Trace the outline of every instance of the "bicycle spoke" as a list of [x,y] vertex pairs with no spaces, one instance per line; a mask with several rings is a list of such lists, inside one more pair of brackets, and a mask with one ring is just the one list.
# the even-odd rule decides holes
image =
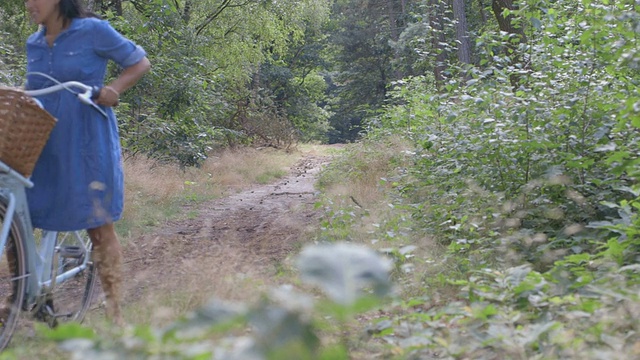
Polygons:
[[56,282],[48,295],[47,305],[41,311],[48,320],[52,315],[56,321],[47,320],[51,326],[58,322],[74,321],[81,322],[92,303],[96,279],[96,273],[94,264],[90,259],[91,246],[87,234],[72,232],[58,234],[57,245],[58,250],[55,255],[57,262],[55,273],[59,275],[76,268],[82,264],[88,259],[85,269],[72,277]]
[[[25,289],[27,277],[25,251],[23,244],[24,238],[19,225],[18,220],[14,217],[9,235],[6,241],[4,249],[0,249],[0,349],[6,348],[18,324],[23,303]],[[1,225],[5,217],[6,209],[6,204],[0,197],[0,223]]]

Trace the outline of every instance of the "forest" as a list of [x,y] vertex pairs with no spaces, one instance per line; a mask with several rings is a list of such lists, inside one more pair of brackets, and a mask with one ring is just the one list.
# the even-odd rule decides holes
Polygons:
[[[387,169],[375,181],[385,196],[385,210],[372,219],[365,199],[355,197],[341,203],[325,200],[326,215],[318,239],[354,242],[369,220],[368,235],[395,245],[384,250],[395,261],[391,276],[400,286],[402,295],[368,333],[384,347],[385,358],[422,359],[631,359],[640,357],[640,198],[639,173],[640,83],[640,2],[631,0],[302,0],[88,0],[89,7],[147,50],[154,70],[124,96],[117,111],[125,156],[146,156],[158,162],[198,168],[215,150],[257,145],[289,150],[302,143],[355,144],[326,170],[318,182],[321,189],[337,182],[359,182],[375,163]],[[25,75],[24,41],[37,27],[29,22],[22,0],[3,0],[0,6],[0,85],[21,86]],[[330,350],[299,358],[348,358],[349,340]],[[425,240],[442,250],[439,257],[427,258],[420,251]]]

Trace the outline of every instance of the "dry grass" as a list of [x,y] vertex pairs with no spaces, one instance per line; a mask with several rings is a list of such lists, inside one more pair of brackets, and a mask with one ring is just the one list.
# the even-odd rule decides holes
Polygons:
[[[240,191],[252,185],[275,180],[285,174],[304,155],[323,156],[338,150],[318,145],[301,145],[294,153],[286,153],[270,149],[245,149],[221,152],[213,155],[201,168],[182,169],[172,165],[159,165],[148,159],[140,158],[128,159],[125,163],[126,202],[123,217],[118,223],[119,231],[125,243],[145,233],[151,233],[167,221],[187,216],[191,205]],[[242,263],[242,259],[227,259],[227,264],[211,263],[203,253],[202,258],[187,259],[175,258],[180,264],[161,276],[167,278],[160,286],[144,290],[140,298],[124,307],[126,319],[132,324],[147,324],[153,326],[167,325],[182,315],[215,297],[243,303],[252,303],[267,289],[278,283],[294,281],[286,271],[281,275],[274,264],[244,264],[237,269],[230,269],[233,264]],[[55,342],[43,339],[39,334],[18,337],[11,343],[14,356],[8,358],[27,359],[41,358],[64,359],[69,355],[57,349]],[[100,308],[88,313],[85,325],[107,339],[115,330],[104,319],[104,309]],[[222,243],[233,243],[233,239],[227,239]]]
[[370,143],[364,142],[350,145],[345,151],[345,156],[334,161],[331,169],[323,174],[319,182],[324,194],[329,198],[336,208],[353,208],[358,216],[366,216],[366,219],[358,222],[351,237],[370,244],[371,235],[376,229],[376,225],[384,221],[390,213],[398,213],[387,205],[391,202],[387,197],[387,189],[393,185],[391,179],[409,158],[403,153],[409,148],[406,142],[398,138],[393,138],[383,143]]
[[128,158],[124,163],[125,177],[125,208],[122,218],[117,224],[119,234],[126,240],[139,236],[170,219],[190,215],[182,211],[184,206],[209,200],[238,191],[251,185],[268,183],[286,175],[288,170],[300,156],[300,152],[287,153],[271,149],[248,149],[226,150],[213,155],[199,168],[181,168],[174,164],[158,164],[151,160],[143,157]]
[[[126,247],[129,241],[143,234],[152,232],[167,221],[189,216],[189,205],[195,204],[240,191],[251,185],[274,181],[287,174],[289,169],[304,155],[326,155],[327,147],[312,145],[301,145],[296,151],[288,153],[269,148],[260,150],[252,149],[227,150],[213,155],[199,168],[182,169],[174,165],[161,165],[143,157],[130,158],[125,161],[125,211],[122,218],[116,225]],[[209,264],[206,259],[187,259],[178,267],[181,273],[171,274],[176,268],[164,275],[166,280],[161,287],[152,289],[144,293],[141,299],[124,307],[125,316],[131,324],[165,325],[209,300],[212,296],[240,301],[245,303],[258,297],[268,285],[264,278],[274,273],[275,269],[255,268],[241,273],[202,264]],[[70,355],[58,349],[55,342],[43,338],[30,327],[23,333],[17,334],[7,350],[1,354],[0,358],[15,359],[66,359]],[[104,309],[98,308],[88,313],[84,324],[106,339],[113,333],[118,333],[104,318]]]
[[266,278],[270,272],[256,273],[247,273],[237,272],[232,269],[225,269],[203,266],[209,259],[203,257],[190,260],[189,264],[182,264],[182,270],[191,267],[193,271],[189,273],[182,272],[177,276],[168,276],[165,283],[150,290],[138,301],[134,304],[129,304],[125,309],[125,316],[131,324],[145,324],[155,327],[166,326],[182,316],[204,305],[213,298],[222,299],[240,304],[254,304],[268,287],[267,283],[271,280]]
[[[349,239],[378,250],[398,248],[408,245],[416,245],[411,262],[415,268],[412,272],[399,274],[403,280],[403,290],[405,294],[424,291],[425,277],[429,277],[432,283],[444,269],[433,266],[446,250],[445,246],[439,244],[428,234],[417,234],[407,227],[411,225],[411,215],[407,210],[389,206],[396,202],[388,197],[389,193],[393,193],[394,179],[412,160],[408,153],[412,148],[400,138],[391,138],[383,142],[368,143],[364,142],[351,145],[346,149],[344,157],[334,160],[332,169],[324,173],[320,181],[324,193],[330,200],[334,209],[349,209],[357,218],[349,230]],[[387,235],[395,232],[395,237]]]
[[233,189],[236,188],[242,188],[252,184],[260,183],[282,177],[288,173],[288,169],[299,156],[299,154],[293,153],[287,153],[267,148],[262,150],[251,149],[235,150],[227,150],[215,156],[208,159],[203,165],[202,170],[212,178],[214,184],[221,188]]
[[[284,152],[269,148],[259,150],[249,149],[226,150],[213,155],[199,168],[181,169],[177,166],[157,165],[147,159],[131,159],[126,162],[126,212],[122,221],[130,227],[128,234],[130,239],[138,234],[153,231],[156,226],[167,220],[189,216],[188,206],[241,191],[253,185],[271,182],[287,175],[290,169],[302,156],[327,154],[327,146],[303,145],[293,152]],[[264,278],[273,275],[274,269],[258,266],[254,269],[246,264],[241,266],[243,259],[237,258],[233,250],[224,262],[217,261],[212,263],[216,250],[210,249],[198,258],[188,259],[175,258],[177,262],[170,273],[163,274],[166,278],[162,285],[145,292],[140,300],[124,309],[131,323],[160,325],[172,321],[178,316],[194,309],[213,297],[246,302],[259,295],[266,285]],[[235,239],[224,239],[221,244],[233,244]],[[178,250],[167,248],[171,252]]]
[[346,151],[346,156],[339,162],[334,164],[334,170],[327,172],[320,182],[324,192],[333,200],[346,205],[354,205],[354,203],[367,209],[372,210],[384,202],[385,195],[382,186],[390,186],[381,179],[387,178],[399,168],[403,166],[403,162],[408,160],[404,153],[408,148],[408,144],[400,138],[393,138],[386,142],[372,144],[364,142],[350,145]]

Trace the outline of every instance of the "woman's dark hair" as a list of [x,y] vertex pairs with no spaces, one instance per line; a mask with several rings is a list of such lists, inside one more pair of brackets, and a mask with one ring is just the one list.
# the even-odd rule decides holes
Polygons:
[[60,14],[66,22],[74,18],[80,18],[93,17],[100,18],[100,16],[86,9],[84,5],[82,0],[61,0],[59,4]]

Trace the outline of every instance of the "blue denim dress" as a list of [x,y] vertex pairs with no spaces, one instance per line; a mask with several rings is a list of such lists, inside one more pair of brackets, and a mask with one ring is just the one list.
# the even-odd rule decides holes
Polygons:
[[[123,211],[124,185],[121,151],[116,118],[111,108],[105,108],[108,119],[91,107],[83,104],[72,94],[64,90],[52,94],[38,97],[45,109],[58,120],[47,142],[31,176],[35,186],[27,191],[28,202],[34,227],[58,231],[67,231],[94,228],[119,219]],[[27,71],[45,73],[61,82],[77,81],[93,86],[103,86],[108,61],[112,60],[123,68],[136,64],[146,55],[144,50],[114,30],[108,22],[93,18],[74,18],[67,29],[60,33],[51,47],[45,41],[45,29],[32,34],[27,41]],[[30,90],[50,86],[54,83],[43,76],[27,76],[26,88]]]

